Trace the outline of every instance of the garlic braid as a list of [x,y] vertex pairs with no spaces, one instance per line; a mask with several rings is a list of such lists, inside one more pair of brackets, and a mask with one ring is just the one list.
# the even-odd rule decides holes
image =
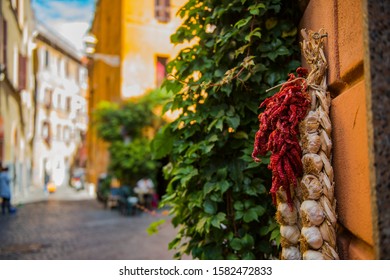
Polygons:
[[295,196],[294,192],[292,192],[293,196],[293,205],[288,206],[287,198],[285,190],[281,189],[276,193],[277,199],[277,206],[276,219],[280,226],[281,242],[282,251],[281,254],[281,260],[298,260],[302,259],[301,251],[299,245],[301,229],[301,223],[299,215],[300,203],[298,199]]
[[331,165],[331,151],[332,147],[331,134],[331,124],[329,116],[329,109],[331,100],[329,92],[326,91],[326,74],[327,62],[323,50],[325,33],[321,30],[317,33],[310,31],[302,30],[301,32],[304,39],[301,45],[302,51],[305,58],[311,69],[307,78],[308,90],[311,100],[311,109],[304,120],[300,124],[303,169],[304,173],[301,181],[300,188],[302,199],[299,213],[302,224],[300,243],[300,248],[303,259],[339,259],[336,247],[336,229],[337,217],[335,209],[336,207],[336,201],[334,197],[334,180],[333,169]]

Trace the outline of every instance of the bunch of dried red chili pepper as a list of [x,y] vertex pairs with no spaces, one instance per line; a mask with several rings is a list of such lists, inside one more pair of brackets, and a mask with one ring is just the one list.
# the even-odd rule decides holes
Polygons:
[[260,161],[258,155],[265,155],[269,151],[271,152],[270,163],[268,167],[272,172],[272,186],[270,191],[272,195],[274,203],[276,203],[276,192],[281,188],[286,191],[287,201],[291,209],[292,205],[291,187],[296,187],[298,177],[302,176],[303,169],[301,160],[302,152],[299,142],[299,123],[303,120],[307,113],[310,105],[310,98],[306,91],[307,87],[305,78],[308,72],[306,69],[300,67],[296,70],[298,77],[293,74],[289,74],[289,79],[281,88],[279,92],[265,100],[261,103],[260,108],[266,107],[264,112],[259,115],[259,119],[260,123],[258,132],[256,134],[254,148],[252,156],[255,161]]

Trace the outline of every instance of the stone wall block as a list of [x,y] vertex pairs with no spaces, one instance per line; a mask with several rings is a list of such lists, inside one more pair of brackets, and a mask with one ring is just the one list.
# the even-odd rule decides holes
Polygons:
[[339,217],[339,222],[355,235],[362,239],[369,244],[373,246],[373,235],[371,209],[371,202],[369,178],[368,147],[366,102],[365,95],[364,79],[332,100],[331,117],[333,128],[333,165],[335,176],[335,190],[337,201],[337,209]]

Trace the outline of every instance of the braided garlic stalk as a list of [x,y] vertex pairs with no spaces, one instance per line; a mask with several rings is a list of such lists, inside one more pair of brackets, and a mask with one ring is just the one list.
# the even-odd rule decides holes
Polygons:
[[287,202],[286,191],[280,188],[277,193],[277,204],[276,221],[280,224],[281,244],[282,249],[281,256],[281,260],[298,260],[302,259],[299,243],[301,232],[301,223],[298,211],[300,208],[300,203],[298,199],[294,197],[292,206],[289,206]]
[[334,197],[334,180],[333,169],[331,165],[331,151],[332,147],[331,134],[331,124],[329,116],[329,109],[331,100],[329,92],[326,91],[326,74],[327,62],[323,51],[324,45],[323,41],[326,36],[322,30],[317,33],[310,31],[302,30],[302,35],[304,39],[301,45],[303,54],[311,69],[307,78],[308,90],[311,100],[311,109],[300,125],[301,145],[303,154],[302,159],[304,173],[301,181],[300,188],[302,198],[299,212],[302,224],[300,242],[300,249],[304,260],[317,259],[339,259],[336,249],[336,229],[337,218],[335,209],[336,207],[336,201]]

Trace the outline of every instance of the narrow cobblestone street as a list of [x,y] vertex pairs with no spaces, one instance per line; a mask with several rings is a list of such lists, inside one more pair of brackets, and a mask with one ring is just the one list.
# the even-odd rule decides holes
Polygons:
[[[14,260],[19,259],[28,260],[32,259],[43,260],[52,259],[69,260],[76,259],[87,260],[150,259],[173,259],[174,252],[167,249],[169,242],[175,237],[175,232],[167,217],[155,216],[145,213],[134,216],[122,216],[115,210],[106,209],[94,199],[88,200],[68,201],[52,200],[27,204],[19,207],[17,215],[0,215],[0,259],[9,259]],[[160,226],[160,232],[151,236],[145,231],[151,222],[161,219],[167,219],[166,223]]]

